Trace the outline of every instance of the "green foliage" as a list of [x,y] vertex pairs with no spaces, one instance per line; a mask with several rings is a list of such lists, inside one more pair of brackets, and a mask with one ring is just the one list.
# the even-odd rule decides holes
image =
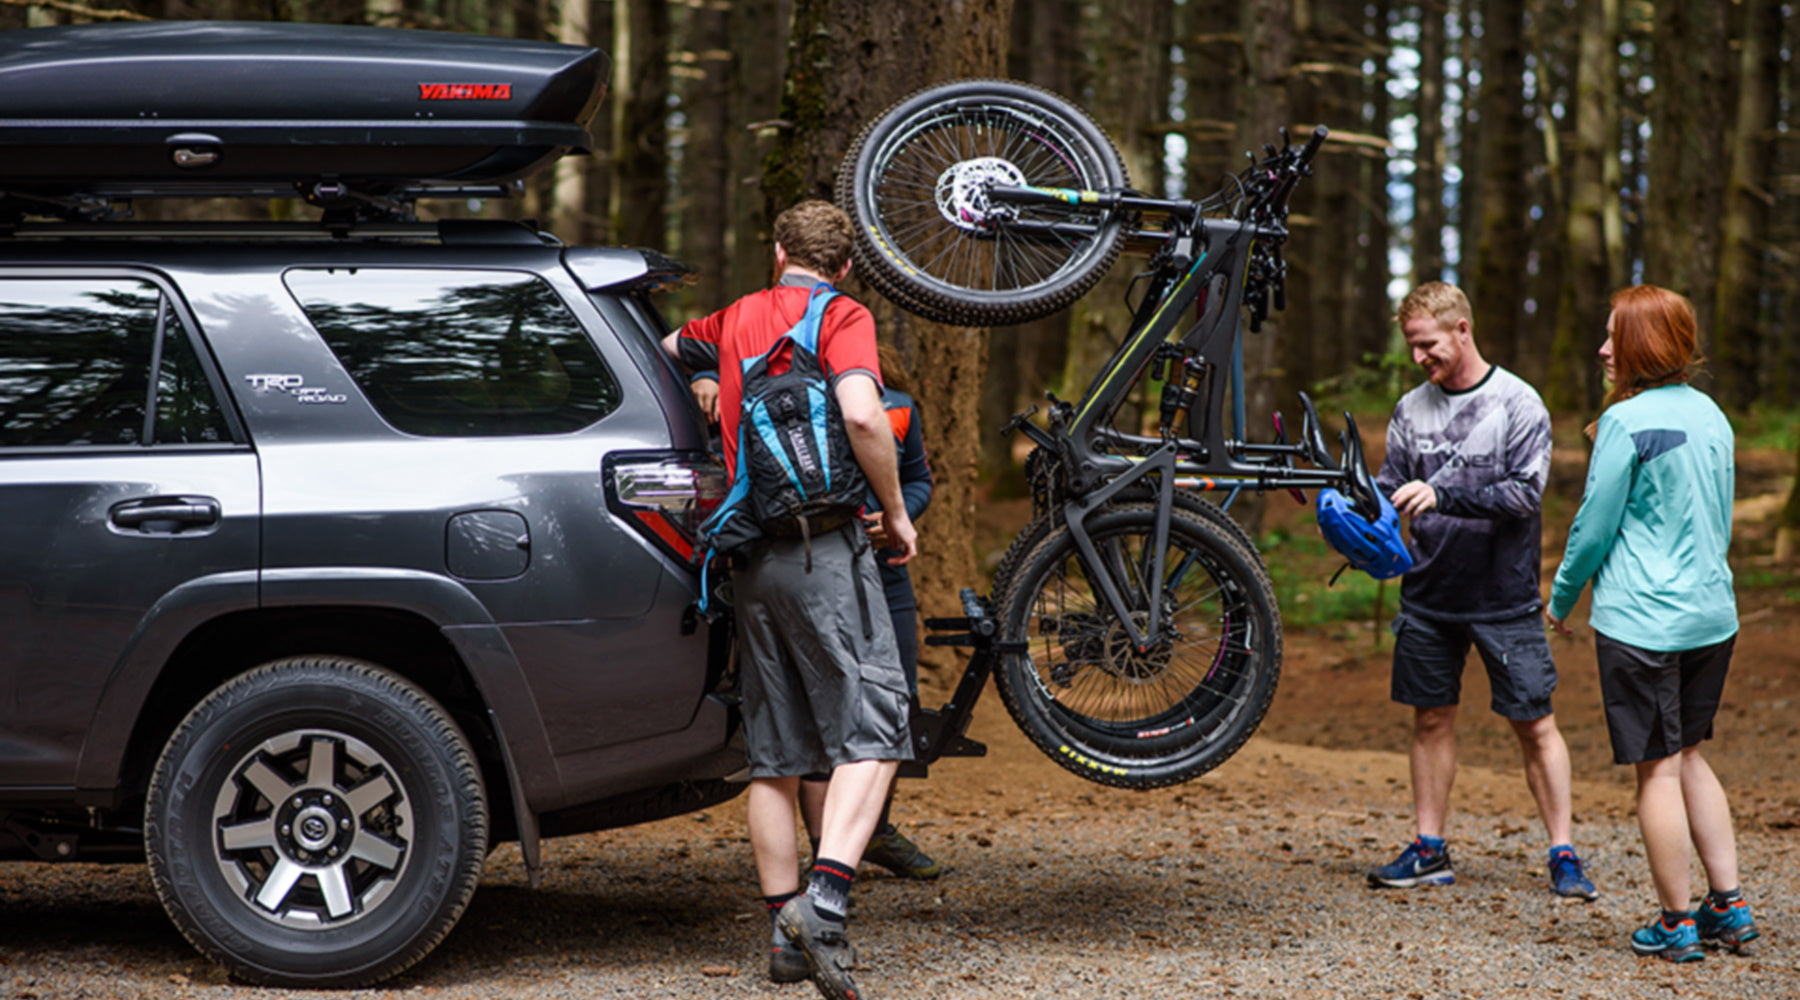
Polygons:
[[1780,408],[1754,404],[1748,411],[1730,416],[1738,450],[1768,449],[1792,454],[1800,444],[1800,407]]
[[1338,375],[1324,379],[1314,385],[1314,394],[1321,414],[1348,409],[1354,413],[1389,413],[1400,396],[1420,380],[1420,374],[1404,341],[1396,336],[1391,338],[1387,350],[1379,354],[1371,352],[1364,354],[1360,364]]
[[1346,622],[1368,622],[1378,617],[1385,623],[1398,608],[1398,586],[1386,586],[1357,570],[1346,570],[1328,587],[1328,582],[1345,561],[1330,549],[1309,520],[1291,530],[1278,528],[1264,533],[1258,540],[1258,547],[1268,566],[1284,627],[1304,627]]

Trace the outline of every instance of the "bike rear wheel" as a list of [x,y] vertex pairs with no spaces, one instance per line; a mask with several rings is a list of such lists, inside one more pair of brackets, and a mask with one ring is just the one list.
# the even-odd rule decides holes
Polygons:
[[1120,189],[1127,183],[1123,163],[1110,140],[1083,111],[1048,91],[1013,81],[973,80],[940,85],[910,95],[879,116],[855,139],[837,177],[837,201],[856,223],[855,258],[860,276],[904,308],[937,322],[981,326],[1021,323],[1047,315],[1075,301],[1103,275],[1120,251],[1121,222],[1118,214],[1077,202],[1026,206],[989,201],[987,184],[1083,190]]
[[1256,729],[1272,701],[1281,666],[1281,631],[1272,588],[1261,560],[1213,522],[1177,507],[1172,514],[1162,580],[1149,580],[1156,510],[1148,503],[1126,503],[1089,516],[1089,535],[1142,630],[1153,600],[1159,602],[1165,633],[1142,652],[1133,648],[1065,525],[1050,533],[1017,570],[1001,608],[1003,640],[1024,644],[1025,651],[1003,656],[996,683],[1013,718],[1040,749],[1071,772],[1103,784],[1142,789],[1181,783],[1213,769],[1234,754]]

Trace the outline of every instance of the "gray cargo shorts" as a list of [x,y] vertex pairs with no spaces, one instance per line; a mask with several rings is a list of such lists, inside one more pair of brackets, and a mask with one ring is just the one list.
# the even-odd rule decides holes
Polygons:
[[[777,778],[829,772],[837,765],[864,760],[909,760],[913,757],[909,729],[911,699],[871,547],[859,524],[811,538],[811,572],[806,571],[806,543],[797,539],[766,539],[747,547],[743,567],[733,571],[736,623],[740,642],[743,709],[751,778]],[[867,606],[858,606],[858,577]]]
[[1472,645],[1479,653],[1489,676],[1492,711],[1512,721],[1530,721],[1549,715],[1558,678],[1541,617],[1535,613],[1497,622],[1447,622],[1403,611],[1390,624],[1396,640],[1393,656],[1391,697],[1396,702],[1418,708],[1434,708],[1459,704],[1464,663]]

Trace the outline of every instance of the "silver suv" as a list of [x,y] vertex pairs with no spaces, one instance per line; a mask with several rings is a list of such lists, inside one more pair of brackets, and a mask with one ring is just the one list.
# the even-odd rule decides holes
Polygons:
[[[172,919],[195,945],[249,982],[317,986],[366,985],[411,966],[441,940],[466,906],[491,847],[515,839],[535,877],[540,838],[641,822],[714,805],[743,787],[723,780],[744,763],[726,669],[729,636],[698,618],[689,559],[696,523],[724,485],[683,382],[656,347],[666,328],[647,296],[683,269],[651,251],[572,248],[512,222],[413,222],[415,199],[470,191],[469,169],[447,182],[411,161],[379,178],[233,176],[229,166],[260,162],[222,111],[211,129],[163,108],[170,171],[226,165],[224,173],[82,180],[56,168],[84,138],[65,110],[34,148],[31,117],[0,120],[12,149],[0,162],[0,857],[59,861],[144,859]],[[557,125],[585,127],[605,78],[605,59],[591,49],[415,33],[293,25],[151,25],[0,32],[0,85],[27,107],[66,62],[126,75],[134,53],[209,52],[255,62],[319,52],[318,73],[416,59],[419,104],[436,110],[429,87],[477,84],[542,109],[530,88],[589,91]],[[280,187],[325,209],[320,223],[162,224],[118,221],[129,195],[268,194]],[[563,151],[540,131],[534,148],[473,173],[482,184]],[[124,77],[110,100],[137,108]]]

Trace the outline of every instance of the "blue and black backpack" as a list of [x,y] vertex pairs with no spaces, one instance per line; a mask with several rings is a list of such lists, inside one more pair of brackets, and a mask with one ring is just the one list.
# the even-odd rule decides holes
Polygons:
[[[805,316],[760,356],[742,360],[742,398],[738,427],[736,474],[728,495],[700,530],[705,543],[714,553],[728,555],[760,537],[807,539],[810,571],[810,538],[840,528],[856,519],[867,493],[866,480],[854,455],[832,384],[832,375],[817,353],[824,310],[839,293],[823,281],[813,288]],[[788,368],[780,374],[770,374],[771,362],[787,356]]]

